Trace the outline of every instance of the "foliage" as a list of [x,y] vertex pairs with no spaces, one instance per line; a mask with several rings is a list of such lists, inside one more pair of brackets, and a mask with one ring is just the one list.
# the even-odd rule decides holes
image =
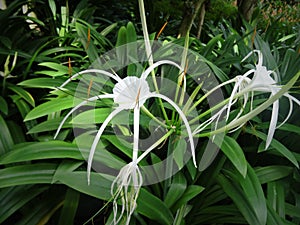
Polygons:
[[[100,6],[83,0],[75,7],[53,1],[35,1],[31,8],[37,15],[38,29],[32,30],[26,21],[26,16],[19,9],[26,1],[12,1],[6,10],[0,12],[0,25],[2,29],[0,56],[1,67],[0,126],[0,224],[82,224],[91,219],[87,224],[109,224],[113,217],[110,181],[108,175],[91,172],[91,185],[87,184],[86,163],[93,137],[89,132],[75,138],[71,128],[90,129],[91,117],[101,124],[111,112],[112,101],[97,101],[96,107],[66,121],[57,139],[53,139],[60,122],[74,105],[78,82],[75,78],[63,89],[57,88],[72,75],[89,68],[98,56],[115,47],[141,39],[142,32],[137,24],[127,23],[130,18],[139,24],[138,14],[132,2],[113,1],[113,7],[125,9],[124,14],[115,15],[107,5]],[[173,108],[156,100],[146,105],[154,116],[164,118],[163,109],[172,122],[164,128],[170,130],[170,134],[145,160],[140,161],[144,165],[161,161],[168,153],[174,155],[175,161],[181,168],[174,176],[161,182],[142,187],[138,197],[136,210],[130,224],[300,224],[299,166],[300,158],[298,138],[300,134],[298,114],[300,109],[295,104],[293,113],[288,122],[278,128],[269,148],[265,148],[270,121],[271,107],[254,117],[233,133],[226,133],[222,142],[215,140],[216,145],[205,151],[213,125],[209,126],[200,134],[196,150],[198,169],[194,168],[191,159],[183,167],[180,149],[187,149],[187,143],[180,138],[180,119]],[[229,19],[216,24],[206,21],[205,42],[191,37],[187,39],[177,39],[171,36],[160,37],[164,44],[157,49],[157,56],[172,52],[168,46],[174,44],[185,46],[197,53],[222,84],[252,69],[257,59],[253,56],[242,61],[253,49],[259,49],[264,57],[264,65],[277,73],[284,88],[292,84],[300,69],[298,24],[291,24],[279,33],[277,28],[286,22],[271,19],[268,27],[254,21],[244,24],[241,30],[236,30]],[[94,156],[94,162],[118,169],[131,160],[132,127],[123,126],[122,117],[114,119],[103,134]],[[120,70],[117,63],[109,61],[111,67],[124,79],[128,73],[135,76],[148,67],[147,62],[132,64]],[[94,88],[103,81],[82,76],[88,89],[80,97],[86,99],[99,91]],[[141,135],[147,136],[158,124],[149,124],[149,115],[144,110],[141,114]],[[199,99],[205,95],[197,86],[191,77],[187,76],[187,92],[192,98]],[[159,17],[162,11],[148,8],[155,18],[163,18],[152,24],[151,31],[157,31],[166,15],[175,13],[167,10]],[[165,72],[164,76],[177,83],[178,71],[166,64],[156,72]],[[205,101],[195,108],[200,116],[199,123],[205,122],[210,112],[209,106]],[[280,100],[279,120],[283,121],[288,114],[289,102]],[[268,100],[268,95],[256,95],[253,103],[255,109]],[[232,94],[233,86],[221,88],[226,100]],[[299,80],[289,92],[299,98]],[[123,133],[122,139],[111,132],[114,125]],[[236,117],[239,106],[230,113],[230,119]],[[101,7],[106,8],[108,14],[97,14]],[[115,83],[108,82],[105,91],[110,90]],[[245,108],[245,114],[250,111],[250,101]],[[203,71],[197,75],[202,79],[207,71]],[[69,16],[61,13],[69,8]],[[190,117],[190,126],[196,126],[193,121]],[[84,140],[85,146],[76,145]],[[163,1],[152,7],[163,5]],[[163,132],[158,129],[159,135],[163,136]],[[119,51],[119,57],[126,53]],[[221,152],[214,155],[219,147]],[[169,29],[174,29],[176,22]]]

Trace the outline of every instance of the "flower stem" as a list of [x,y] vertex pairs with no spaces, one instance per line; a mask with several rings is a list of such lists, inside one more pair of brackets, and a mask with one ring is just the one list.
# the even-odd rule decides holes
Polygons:
[[[154,65],[153,64],[153,58],[150,41],[149,38],[145,13],[144,1],[142,0],[138,0],[139,6],[140,15],[141,19],[143,34],[145,42],[146,54],[148,59],[149,65],[150,66]],[[169,120],[161,99],[158,99],[159,104],[161,108],[162,112],[167,124],[169,124]],[[157,84],[155,75],[154,71],[151,71],[152,78],[154,86],[156,92],[159,93],[158,84]]]
[[138,157],[137,162],[138,163],[142,160],[155,148],[165,141],[165,139],[167,139],[174,131],[175,133],[175,129],[170,129],[167,133],[158,140],[146,150]]

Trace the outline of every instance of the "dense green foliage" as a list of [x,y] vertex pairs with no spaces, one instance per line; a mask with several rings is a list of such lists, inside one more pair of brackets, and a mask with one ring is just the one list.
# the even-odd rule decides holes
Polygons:
[[[60,122],[73,106],[77,83],[76,79],[63,90],[56,89],[72,75],[89,67],[100,55],[120,45],[143,39],[137,1],[71,1],[33,1],[7,1],[8,8],[0,11],[0,92],[0,224],[54,224],[58,225],[75,224],[94,224],[109,224],[113,217],[110,192],[111,182],[103,175],[92,172],[90,186],[86,182],[86,159],[89,153],[89,144],[84,151],[79,151],[75,141],[87,139],[87,144],[91,139],[90,135],[74,137],[72,128],[90,124],[76,124],[76,118],[67,120],[57,139],[53,138]],[[164,224],[168,225],[225,224],[300,224],[300,169],[300,145],[298,139],[300,134],[299,107],[294,103],[294,110],[289,120],[277,130],[269,147],[264,149],[270,124],[271,107],[253,118],[236,131],[226,134],[222,143],[215,142],[222,151],[214,158],[203,148],[209,140],[209,135],[200,136],[196,149],[198,169],[193,167],[191,160],[170,179],[142,187],[138,200],[138,205],[130,224]],[[279,75],[281,86],[294,85],[288,92],[299,99],[299,83],[300,59],[299,17],[278,10],[266,20],[263,15],[271,10],[269,3],[259,4],[253,19],[248,23],[244,21],[241,27],[236,27],[237,9],[227,0],[228,11],[220,15],[220,6],[214,8],[220,0],[211,0],[205,21],[203,34],[199,40],[192,31],[188,40],[189,49],[200,55],[221,83],[244,73],[253,67],[256,60],[254,56],[242,61],[254,48],[263,52],[265,66]],[[169,23],[158,39],[164,43],[157,53],[169,52],[168,44],[186,45],[187,39],[176,37],[182,16],[181,11],[182,1],[165,1],[145,1],[150,36],[153,40],[167,19]],[[130,130],[123,128],[128,138],[122,142],[111,131],[112,126],[105,131],[93,160],[118,169],[129,160]],[[179,140],[175,132],[151,154],[151,160],[158,162],[173,148],[178,145],[184,149],[188,146]],[[110,112],[112,101],[97,102],[98,122],[102,123]],[[147,63],[141,63],[117,71],[123,79],[129,73],[134,74],[147,67]],[[187,77],[187,94],[200,98],[205,95],[201,91],[194,92],[197,86]],[[284,98],[280,103],[279,121],[283,121],[289,111],[289,102]],[[151,128],[144,113],[141,132],[146,137]],[[180,119],[174,116],[175,110],[164,104],[168,116],[178,125]],[[254,108],[268,99],[268,95],[257,95],[254,102]],[[178,73],[165,66],[166,74],[177,83]],[[195,109],[200,114],[210,109],[206,102]],[[230,96],[232,89],[230,85],[222,90],[226,99]],[[159,106],[152,105],[150,109],[162,117]],[[298,4],[288,6],[288,10],[299,13]],[[175,151],[175,162],[181,163],[181,154]],[[29,4],[29,11],[25,14],[21,9],[24,4]],[[35,12],[37,18],[27,17],[30,11]],[[28,18],[36,24],[35,28],[29,27]],[[205,115],[198,120],[200,124],[207,119]],[[92,94],[93,90],[89,90],[86,97]],[[150,161],[143,160],[145,166]],[[250,109],[249,102],[245,109]],[[230,116],[235,117],[235,111]]]

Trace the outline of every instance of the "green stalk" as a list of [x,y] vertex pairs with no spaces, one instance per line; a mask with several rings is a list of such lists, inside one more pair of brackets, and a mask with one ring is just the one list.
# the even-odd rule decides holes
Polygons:
[[[143,34],[145,42],[146,54],[148,59],[149,65],[150,66],[154,65],[153,64],[153,58],[150,41],[148,32],[146,19],[145,12],[144,1],[142,0],[138,0],[142,26]],[[169,120],[161,99],[158,99],[159,104],[161,108],[163,115],[167,123],[168,124],[169,124]],[[151,73],[154,86],[156,92],[159,93],[158,85],[157,84],[155,74],[153,70]]]
[[185,214],[186,206],[186,204],[182,205],[177,211],[176,216],[174,220],[173,225],[181,225],[183,221],[182,221]]
[[167,129],[168,127],[167,125],[155,117],[146,107],[142,106],[141,108],[144,113],[149,117],[159,124],[161,126]]
[[138,164],[141,160],[142,160],[155,148],[165,141],[165,139],[167,139],[174,131],[175,133],[175,129],[170,129],[169,131],[158,140],[146,150],[139,156],[136,163]]

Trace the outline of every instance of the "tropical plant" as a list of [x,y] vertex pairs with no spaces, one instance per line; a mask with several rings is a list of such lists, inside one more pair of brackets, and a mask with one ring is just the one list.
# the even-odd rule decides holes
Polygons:
[[[298,108],[299,52],[297,33],[285,34],[278,40],[269,39],[267,33],[275,32],[271,26],[264,32],[245,22],[242,32],[235,30],[228,20],[216,26],[207,24],[207,36],[211,38],[207,44],[189,37],[178,39],[168,37],[158,42],[152,41],[157,35],[148,35],[143,3],[139,0],[144,39],[139,39],[133,22],[119,28],[115,46],[105,36],[115,28],[115,23],[103,30],[101,25],[87,22],[93,21],[92,10],[83,0],[74,11],[73,16],[62,17],[56,10],[55,1],[49,1],[49,12],[56,18],[51,29],[55,32],[54,40],[48,38],[41,47],[33,50],[33,54],[27,56],[15,48],[4,56],[2,87],[5,93],[1,96],[0,134],[0,224],[11,224],[179,224],[298,224],[300,220],[299,205],[299,156],[297,139],[300,133],[297,117]],[[17,70],[20,78],[13,80]],[[13,120],[15,115],[25,121]]]

